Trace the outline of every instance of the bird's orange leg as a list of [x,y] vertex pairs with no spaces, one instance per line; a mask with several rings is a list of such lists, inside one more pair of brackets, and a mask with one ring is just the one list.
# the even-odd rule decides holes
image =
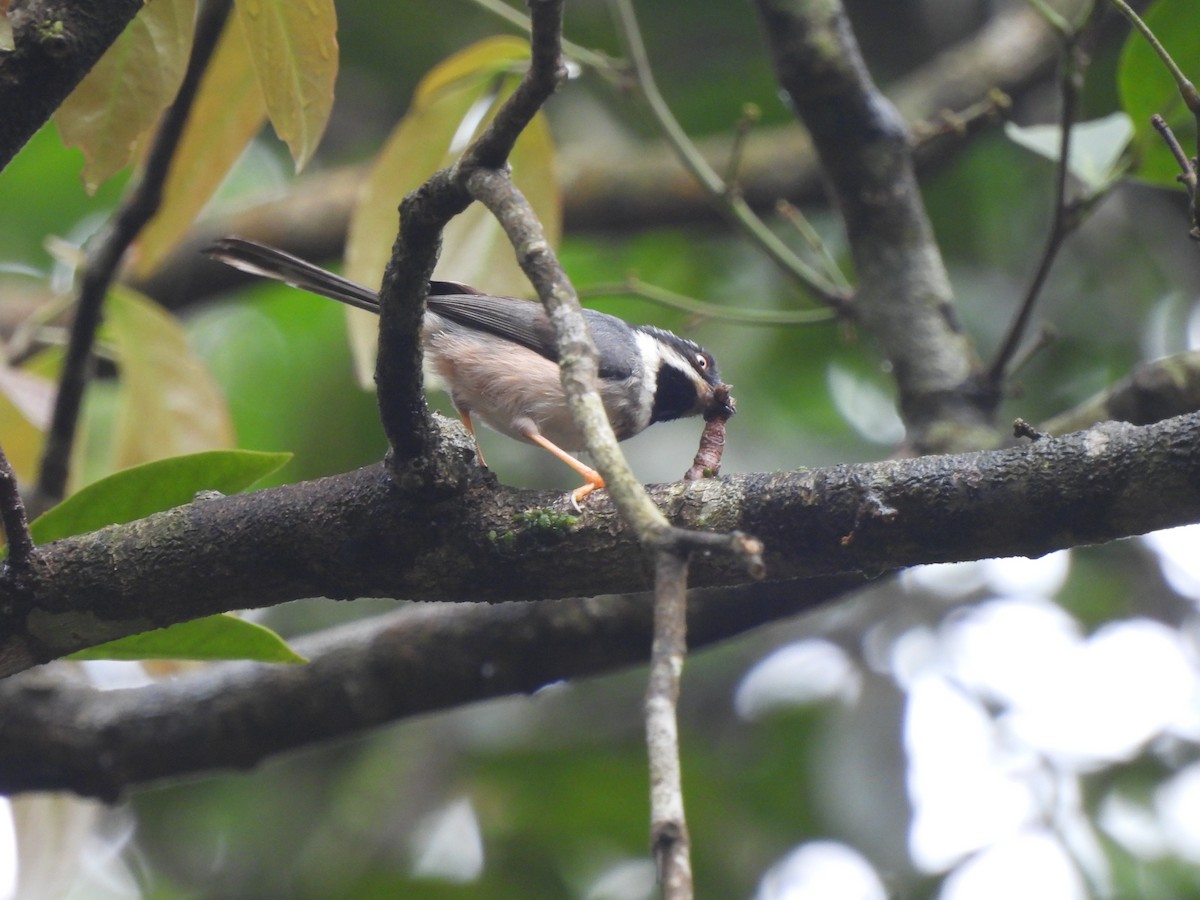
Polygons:
[[484,458],[470,415],[470,411],[456,407],[462,422],[471,437],[475,447],[478,461],[482,468],[487,469],[488,467]]
[[579,504],[586,496],[596,489],[605,487],[605,482],[599,473],[559,447],[540,434],[535,432],[527,435],[527,439],[535,443],[555,456],[583,476],[586,483],[573,491],[571,495],[571,502],[576,511],[581,511]]

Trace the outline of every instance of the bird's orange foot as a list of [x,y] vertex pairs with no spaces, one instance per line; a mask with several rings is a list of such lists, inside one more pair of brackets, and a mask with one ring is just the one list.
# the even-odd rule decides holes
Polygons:
[[600,475],[593,470],[589,470],[588,482],[571,492],[570,499],[571,505],[576,513],[581,513],[582,509],[579,503],[584,499],[592,492],[597,489],[605,487],[605,483]]

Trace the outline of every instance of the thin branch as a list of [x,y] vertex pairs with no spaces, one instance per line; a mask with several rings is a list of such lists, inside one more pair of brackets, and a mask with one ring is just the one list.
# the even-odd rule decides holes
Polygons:
[[[562,48],[567,55],[577,62],[590,68],[609,79],[616,79],[620,70],[618,64],[608,56],[563,39]],[[531,18],[500,0],[471,0],[479,7],[497,16],[527,33],[531,31]]]
[[1118,10],[1145,39],[1170,73],[1188,109],[1200,120],[1200,94],[1153,32],[1125,0],[1110,0]]
[[850,298],[846,291],[830,281],[820,272],[801,259],[763,222],[739,193],[732,190],[700,153],[673,115],[657,87],[632,5],[632,0],[611,0],[615,9],[618,28],[632,65],[635,82],[657,124],[683,164],[726,217],[759,247],[782,271],[819,300],[840,313],[847,313]]
[[[1060,88],[1059,145],[1055,174],[1052,220],[1035,272],[1004,337],[987,371],[987,380],[998,390],[1011,373],[1012,365],[1037,302],[1041,295],[1050,271],[1066,237],[1080,224],[1074,204],[1066,198],[1070,182],[1070,156],[1074,125],[1078,114],[1085,73],[1090,63],[1090,39],[1099,23],[1101,6],[1093,8],[1089,23],[1080,30],[1059,30],[1063,40],[1062,69],[1059,82]],[[1069,28],[1064,19],[1061,28]]]
[[197,91],[226,20],[231,0],[207,0],[199,14],[189,63],[174,103],[165,112],[138,182],[102,233],[97,236],[88,252],[76,312],[60,378],[60,384],[31,507],[36,512],[53,505],[64,496],[84,390],[91,373],[93,344],[100,323],[103,300],[125,253],[145,224],[153,217],[161,202],[162,188]]
[[539,294],[554,327],[563,385],[571,415],[585,436],[588,453],[593,457],[616,507],[642,540],[649,541],[669,528],[667,520],[651,501],[622,454],[597,389],[598,354],[590,336],[574,289],[545,238],[539,221],[506,172],[494,169],[477,169],[467,180],[472,194],[496,216],[515,247],[519,261]]
[[20,494],[18,480],[4,451],[0,447],[0,523],[2,523],[8,547],[7,563],[18,570],[28,566],[36,549],[29,531],[24,505]]
[[[1188,187],[1190,193],[1192,226],[1190,236],[1200,241],[1200,193],[1195,189],[1196,181],[1195,168],[1196,160],[1200,160],[1200,93],[1193,82],[1187,77],[1149,27],[1124,0],[1110,0],[1113,4],[1142,35],[1166,67],[1175,81],[1181,97],[1195,119],[1197,127],[1197,152],[1194,160],[1187,161],[1182,164],[1185,177],[1184,182]],[[1189,173],[1191,180],[1187,180]]]
[[687,555],[664,551],[657,553],[654,611],[654,635],[645,705],[645,712],[650,781],[651,840],[663,900],[689,900],[693,895],[690,842],[684,809],[677,712],[681,676],[687,651]]
[[622,295],[637,297],[667,308],[685,312],[699,319],[733,323],[738,325],[776,327],[815,324],[830,321],[833,315],[828,309],[790,310],[773,310],[726,306],[707,302],[648,283],[630,274],[623,281],[609,284],[594,284],[578,292],[581,297],[592,297]]
[[745,103],[734,127],[733,141],[726,167],[724,178],[728,190],[732,192],[739,192],[738,182],[747,140],[752,130],[761,118],[761,109],[754,103]]
[[848,291],[852,290],[852,285],[830,252],[824,240],[808,218],[797,206],[785,200],[779,200],[775,206],[775,212],[791,224],[816,256],[830,281]]
[[1152,125],[1159,133],[1181,169],[1181,174],[1176,178],[1184,187],[1189,199],[1191,209],[1192,225],[1189,234],[1194,239],[1200,240],[1200,185],[1197,174],[1197,160],[1189,159],[1171,128],[1162,116],[1156,113],[1151,118]]
[[1190,196],[1194,196],[1197,186],[1196,166],[1188,157],[1172,130],[1164,118],[1157,113],[1151,116],[1151,124],[1159,133],[1181,169],[1180,179],[1187,189]]

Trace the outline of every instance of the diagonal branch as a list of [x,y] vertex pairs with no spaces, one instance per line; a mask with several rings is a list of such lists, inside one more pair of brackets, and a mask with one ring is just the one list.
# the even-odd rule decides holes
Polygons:
[[997,395],[980,377],[980,366],[970,341],[958,323],[949,281],[915,181],[910,135],[896,108],[880,93],[870,78],[841,3],[836,0],[755,0],[780,83],[810,133],[844,223],[859,282],[853,312],[892,367],[910,445],[920,452],[936,452],[995,444],[989,433]]
[[0,55],[0,135],[0,169],[4,168],[31,137],[51,116],[143,6],[142,0],[75,0],[67,4],[50,0],[29,0],[12,4],[8,17],[14,33],[14,52]]

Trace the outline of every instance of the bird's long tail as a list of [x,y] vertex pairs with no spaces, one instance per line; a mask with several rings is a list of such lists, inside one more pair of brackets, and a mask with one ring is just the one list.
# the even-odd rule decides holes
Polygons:
[[245,239],[229,237],[220,239],[204,250],[209,256],[242,271],[274,280],[374,313],[379,314],[379,294],[365,286],[330,272],[302,259],[275,248]]

